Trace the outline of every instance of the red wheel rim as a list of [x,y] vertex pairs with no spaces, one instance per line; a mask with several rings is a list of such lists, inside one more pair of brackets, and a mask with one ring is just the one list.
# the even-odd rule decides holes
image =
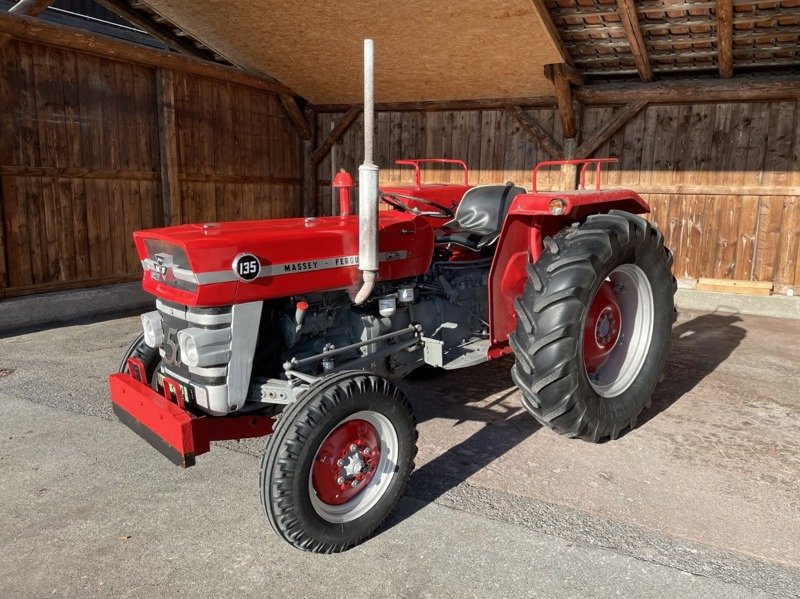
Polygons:
[[596,294],[589,309],[584,329],[584,359],[586,371],[590,374],[596,371],[604,362],[619,341],[622,323],[622,317],[613,284],[607,280],[601,285]]
[[342,505],[355,497],[365,489],[375,474],[380,458],[380,442],[375,427],[365,420],[355,419],[339,425],[328,435],[317,451],[312,468],[312,484],[319,500],[329,505]]

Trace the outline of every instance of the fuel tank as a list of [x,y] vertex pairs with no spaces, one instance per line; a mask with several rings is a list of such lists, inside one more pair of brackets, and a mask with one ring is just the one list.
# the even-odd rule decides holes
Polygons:
[[[328,290],[344,289],[358,286],[360,279],[358,268],[358,216],[336,216],[184,225],[136,232],[133,239],[144,268],[143,286],[146,291],[162,299],[187,305],[213,307]],[[417,276],[426,272],[430,264],[434,245],[434,230],[425,218],[397,211],[381,211],[379,219],[379,280],[385,281]]]

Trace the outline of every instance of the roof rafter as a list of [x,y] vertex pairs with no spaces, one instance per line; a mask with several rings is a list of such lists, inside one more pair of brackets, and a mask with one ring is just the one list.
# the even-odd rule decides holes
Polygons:
[[154,19],[147,17],[144,12],[134,9],[128,4],[119,0],[94,0],[100,5],[138,27],[165,44],[171,49],[184,55],[216,61],[213,53],[203,50],[196,45],[190,37],[178,34],[167,25]]
[[559,30],[554,23],[550,12],[544,0],[531,0],[532,5],[549,35],[551,40],[556,47],[560,55],[563,62],[571,66],[574,66],[569,52],[566,48],[560,34]]
[[618,0],[619,13],[637,70],[642,81],[649,82],[653,80],[653,72],[639,23],[637,11],[633,0]]
[[7,11],[10,12],[33,17],[37,16],[51,5],[53,4],[54,0],[20,0]]
[[717,38],[718,62],[720,76],[723,78],[729,78],[733,76],[733,11],[732,0],[716,0]]

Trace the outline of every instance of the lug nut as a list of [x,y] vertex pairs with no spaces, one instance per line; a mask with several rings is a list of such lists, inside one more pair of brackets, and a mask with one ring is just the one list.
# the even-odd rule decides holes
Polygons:
[[337,480],[337,484],[341,485],[344,484],[345,481],[343,477],[339,477]]
[[342,467],[344,465],[344,461],[343,459],[339,459],[337,462],[337,466]]
[[358,448],[356,444],[351,444],[350,449],[350,451],[356,451]]
[[365,447],[363,451],[363,452],[365,455],[369,455],[371,454],[371,450],[370,447]]
[[351,487],[354,488],[359,484],[357,480],[355,480],[351,483]]

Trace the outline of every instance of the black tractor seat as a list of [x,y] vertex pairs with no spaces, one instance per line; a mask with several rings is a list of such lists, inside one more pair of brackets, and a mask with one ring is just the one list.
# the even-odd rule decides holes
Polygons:
[[477,252],[494,243],[499,236],[505,217],[514,198],[518,195],[526,193],[526,189],[510,183],[503,185],[483,185],[474,187],[466,192],[456,210],[454,219],[443,225],[442,235],[436,237],[436,244],[457,244]]

